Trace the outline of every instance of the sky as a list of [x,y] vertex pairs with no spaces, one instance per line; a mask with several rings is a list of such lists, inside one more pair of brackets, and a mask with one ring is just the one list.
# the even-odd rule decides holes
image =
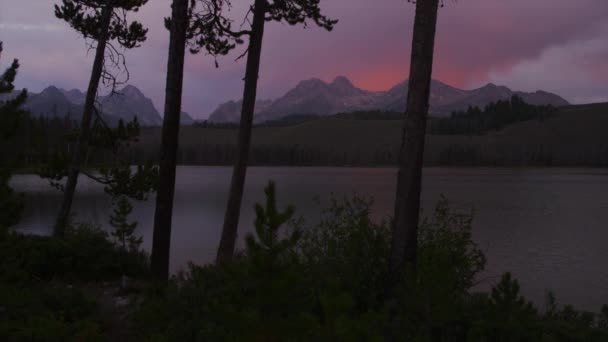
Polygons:
[[[472,89],[490,82],[523,91],[545,90],[557,93],[572,103],[608,102],[608,0],[445,0],[445,6],[439,11],[433,78],[462,89]],[[340,21],[331,33],[310,25],[306,28],[279,23],[267,23],[260,71],[258,99],[276,99],[300,81],[314,77],[329,81],[340,75],[347,76],[358,87],[369,90],[386,90],[407,78],[415,6],[404,0],[321,0],[323,13]],[[4,50],[0,66],[3,70],[14,57],[22,64],[16,85],[37,93],[50,84],[67,89],[75,88],[86,89],[93,57],[82,37],[53,15],[53,0],[0,0],[0,41],[4,41]],[[241,46],[232,54],[219,59],[219,68],[215,67],[213,59],[203,54],[189,55],[186,60],[183,102],[183,109],[194,117],[202,119],[221,103],[242,98],[245,59],[235,60],[245,49]],[[149,28],[148,39],[141,47],[126,52],[130,81],[152,99],[161,113],[163,108],[168,36],[161,20],[170,14],[170,0],[151,0],[140,12],[130,17],[140,21]],[[239,24],[250,0],[232,0],[234,7],[229,14]]]

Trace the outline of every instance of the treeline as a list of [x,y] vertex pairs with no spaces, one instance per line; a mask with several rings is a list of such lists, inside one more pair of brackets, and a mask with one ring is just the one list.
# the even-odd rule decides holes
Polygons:
[[403,113],[399,112],[387,111],[371,110],[373,111],[357,111],[345,113],[338,113],[333,116],[340,119],[361,120],[401,120],[403,117]]
[[[16,133],[4,140],[0,146],[0,154],[7,160],[20,169],[34,172],[59,166],[54,164],[65,162],[73,152],[78,135],[79,123],[68,116],[62,117],[38,117],[27,115],[22,118],[16,128]],[[107,142],[108,137],[104,134],[106,130],[99,121],[92,126],[92,136],[89,142],[90,148],[85,158],[85,168],[93,168],[97,166],[115,164],[117,160],[117,154],[112,150],[113,144],[117,144],[117,141]],[[132,122],[126,124],[121,119],[111,132],[121,136],[125,135],[127,130],[132,129]],[[128,158],[130,162],[135,160],[129,148],[122,148],[119,153],[121,158]],[[149,160],[157,160],[154,155],[157,148],[150,146],[148,155],[152,156]],[[136,137],[129,144],[138,142]]]
[[[493,131],[498,131],[513,123],[534,120],[545,120],[553,116],[558,109],[551,105],[532,105],[527,103],[517,94],[508,99],[489,103],[483,109],[477,106],[470,106],[465,110],[451,112],[450,116],[445,118],[430,116],[426,133],[440,135],[480,135]],[[331,118],[349,120],[402,120],[404,114],[400,112],[375,110],[359,111],[339,113],[328,116],[322,116],[311,114],[298,114],[286,116],[282,118],[253,124],[256,127],[287,127],[311,121]],[[237,129],[240,124],[233,122],[211,122],[205,120],[194,125],[205,128],[216,128]]]
[[[321,119],[322,117],[318,115],[312,114],[293,114],[274,120],[270,120],[253,124],[254,127],[284,127],[291,126],[299,124],[310,121]],[[240,123],[234,122],[214,122],[206,120],[196,122],[192,125],[199,127],[206,128],[215,128],[234,129],[238,129]]]
[[608,167],[608,144],[601,144],[580,148],[580,145],[571,146],[563,145],[557,146],[537,145],[527,146],[523,144],[494,144],[486,146],[479,144],[444,146],[436,157],[435,165],[446,166],[516,166],[565,167]]
[[[494,144],[485,146],[481,143],[459,144],[454,145],[430,138],[429,149],[425,154],[425,166],[526,166],[549,167],[553,166],[572,167],[608,167],[608,144],[590,146],[582,151],[576,147],[568,148],[533,145]],[[373,146],[369,148],[347,149],[347,150],[296,145],[258,145],[252,147],[249,162],[253,166],[350,166],[355,167],[396,166],[398,161],[398,149],[387,146]],[[227,166],[232,164],[236,155],[236,146],[232,144],[208,144],[197,147],[185,146],[178,150],[178,163],[182,165],[196,165]],[[145,149],[140,150],[136,149],[132,155],[134,162],[141,162],[142,156],[150,157]]]
[[[299,140],[290,137],[289,126],[264,126],[256,128],[248,163],[258,166],[393,166],[397,164],[399,125],[395,126],[389,122],[370,137],[363,137],[350,134],[334,120],[316,123],[328,127],[327,132],[322,133],[315,127],[298,127],[298,135],[305,136],[316,132],[316,139]],[[516,141],[499,139],[487,136],[428,135],[425,159],[426,166],[573,166],[608,167],[608,143],[600,141],[548,141],[544,142],[532,141],[524,137]],[[67,156],[71,153],[77,133],[77,123],[67,118],[37,118],[27,118],[21,126],[18,133],[0,147],[0,153],[8,159],[13,160],[23,169],[34,170],[53,162],[57,155]],[[232,164],[236,157],[236,130],[197,126],[185,128],[177,156],[178,163],[185,165],[200,165],[227,166]],[[141,140],[122,152],[122,158],[134,165],[158,160],[158,137],[161,131],[157,128],[143,128]],[[116,157],[104,150],[95,150],[87,155],[87,165],[99,165],[112,163]]]
[[431,134],[450,135],[480,135],[490,131],[498,131],[511,124],[531,120],[538,120],[542,121],[552,116],[557,110],[553,105],[532,105],[525,102],[520,96],[514,95],[510,100],[501,100],[488,104],[483,110],[476,106],[469,106],[466,111],[454,111],[449,118],[435,118],[429,121],[429,125],[427,132]]
[[5,139],[0,146],[0,153],[8,160],[22,168],[29,168],[51,163],[51,156],[61,154],[67,155],[72,152],[73,143],[77,136],[78,123],[68,116],[63,118],[57,117],[42,117],[26,116],[21,120],[16,128],[16,134],[12,135],[9,139]]

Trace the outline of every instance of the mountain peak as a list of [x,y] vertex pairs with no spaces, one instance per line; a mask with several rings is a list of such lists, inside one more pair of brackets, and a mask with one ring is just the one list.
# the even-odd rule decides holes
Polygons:
[[75,104],[82,104],[84,103],[86,94],[79,90],[80,89],[72,88],[74,89],[67,90],[61,89],[61,93],[62,92],[64,96],[66,96],[69,101]]
[[[499,85],[492,83],[487,83],[487,84],[474,89],[470,90],[470,92],[475,92],[485,94],[494,94],[493,97],[510,97],[512,90],[505,86]],[[494,98],[492,101],[500,99],[498,98]],[[499,96],[499,94],[503,95]]]
[[506,90],[511,91],[508,87],[494,84],[490,82],[484,86],[477,89],[488,90],[501,90],[505,91]]
[[45,93],[48,94],[52,94],[61,93],[61,92],[56,86],[52,85],[47,87],[41,92],[41,94]]
[[344,85],[354,87],[354,86],[350,80],[347,77],[343,76],[337,76],[332,82],[331,84],[334,85]]
[[144,95],[137,87],[131,85],[127,85],[115,94],[110,94],[109,96],[105,96],[100,100],[102,109],[105,114],[122,118],[129,121],[136,117],[141,125],[152,126],[162,124],[162,118],[151,100]]
[[125,96],[137,98],[141,98],[145,97],[143,93],[136,87],[132,85],[127,85],[118,92],[125,95]]
[[345,97],[354,96],[359,96],[366,95],[367,92],[356,87],[347,77],[343,76],[337,76],[332,82],[329,86],[331,90],[335,95],[340,96],[347,96]]
[[325,82],[318,78],[312,78],[305,80],[301,81],[296,85],[296,89],[307,89],[314,88],[327,85]]
[[60,89],[55,86],[51,85],[46,88],[39,94],[40,98],[48,99],[52,99],[54,101],[68,102],[68,100],[64,94]]

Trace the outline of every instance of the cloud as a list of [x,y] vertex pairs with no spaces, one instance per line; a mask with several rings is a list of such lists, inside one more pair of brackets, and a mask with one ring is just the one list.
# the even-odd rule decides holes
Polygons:
[[0,23],[0,30],[15,31],[39,31],[48,32],[61,31],[66,30],[62,27],[57,25],[47,25],[49,24],[43,25],[28,24],[10,23]]
[[508,70],[490,73],[488,79],[494,82],[500,82],[514,88],[530,91],[541,89],[566,95],[572,103],[583,103],[608,101],[608,24],[598,30],[597,34],[585,39],[574,41],[545,49],[538,57],[520,62]]

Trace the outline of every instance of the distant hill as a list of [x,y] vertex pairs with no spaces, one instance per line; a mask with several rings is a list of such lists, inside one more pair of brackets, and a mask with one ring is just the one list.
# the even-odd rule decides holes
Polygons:
[[135,86],[128,85],[116,93],[116,94],[100,97],[99,101],[101,111],[107,115],[124,119],[131,120],[136,116],[141,125],[150,126],[158,126],[162,125],[162,117],[154,106],[152,101],[148,98]]
[[75,104],[84,104],[85,100],[85,93],[77,89],[72,89],[68,91],[63,89],[59,89],[67,99],[71,102]]
[[29,110],[36,116],[53,117],[57,116],[62,117],[68,116],[73,119],[78,119],[81,117],[83,109],[82,104],[71,102],[66,96],[63,91],[54,86],[48,86],[40,94],[28,93],[28,97],[24,107]]
[[[357,88],[347,77],[341,76],[328,83],[315,78],[299,82],[297,86],[290,90],[283,96],[273,101],[264,101],[256,104],[256,122],[260,122],[276,120],[286,116],[307,114],[311,115],[326,116],[338,113],[377,110],[403,112],[405,108],[408,89],[407,81],[402,82],[385,92],[373,92]],[[517,94],[530,104],[551,104],[555,106],[569,105],[567,101],[557,95],[542,91],[531,93],[513,91],[506,87],[489,84],[481,88],[470,90],[464,90],[452,87],[439,81],[433,80],[431,86],[430,111],[432,115],[440,117],[449,115],[453,111],[466,109],[469,105],[482,107],[491,102],[508,99]],[[231,101],[219,106],[209,117],[210,122],[235,122],[239,120],[242,101]]]
[[195,123],[195,120],[187,113],[182,111],[181,113],[180,122],[181,125],[191,125]]
[[[242,106],[242,100],[237,101],[229,101],[220,105],[213,113],[212,111],[208,121],[220,123],[233,122],[235,123],[240,121],[241,112]],[[267,109],[273,102],[272,100],[257,100],[255,107],[255,114],[257,115],[261,112]]]

